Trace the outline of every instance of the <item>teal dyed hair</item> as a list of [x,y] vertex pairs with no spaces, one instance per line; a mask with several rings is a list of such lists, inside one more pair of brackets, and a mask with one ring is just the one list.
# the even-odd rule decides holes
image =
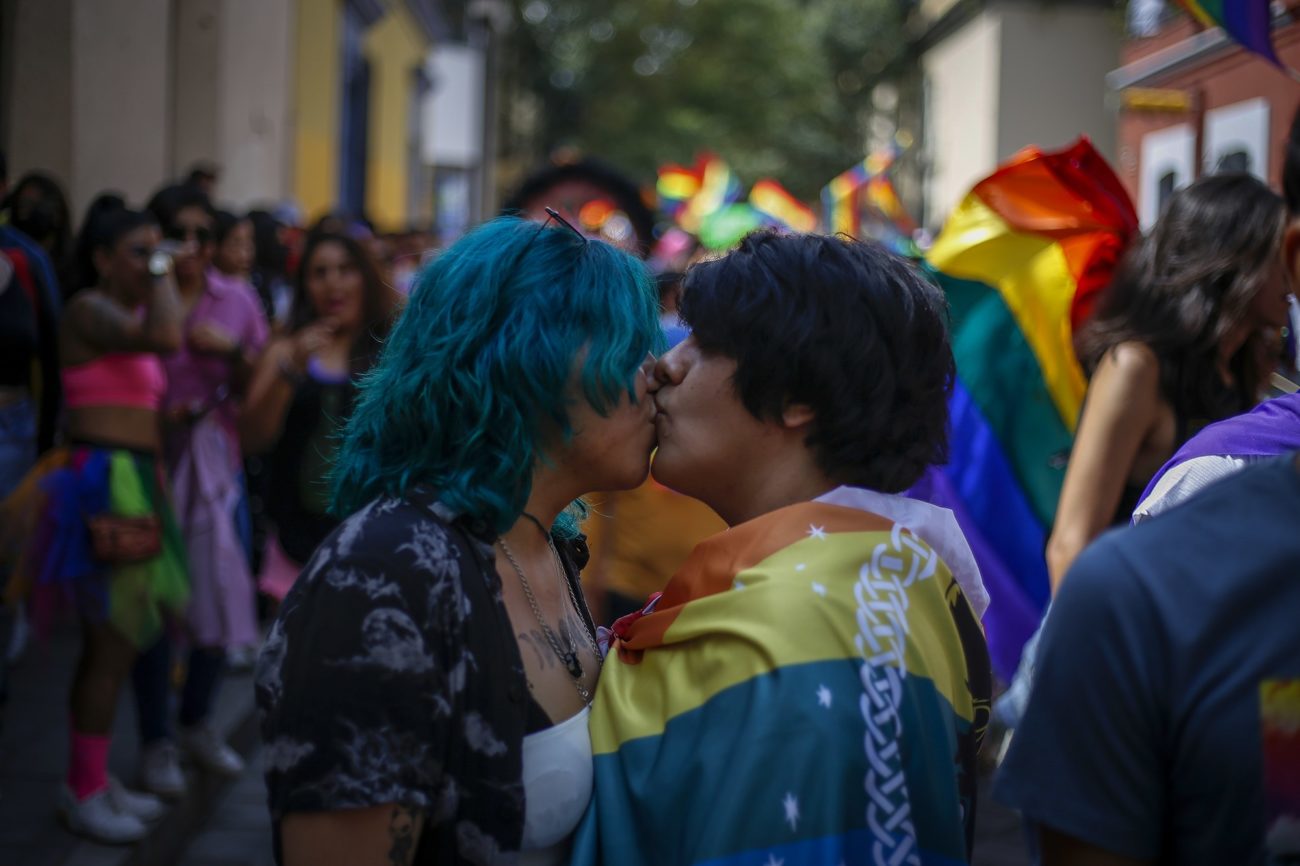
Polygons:
[[[513,217],[502,217],[477,227],[425,267],[373,370],[362,380],[356,407],[346,427],[334,474],[334,510],[341,515],[353,512],[381,493],[401,495],[418,482],[430,485],[451,509],[485,518],[498,533],[507,530],[523,511],[547,430],[573,435],[565,400],[574,366],[581,359],[581,391],[594,410],[605,415],[626,393],[635,398],[635,378],[647,353],[661,347],[657,294],[642,261],[599,240],[584,240],[564,228],[547,228]],[[581,502],[558,518],[555,530],[566,535],[576,534]]]

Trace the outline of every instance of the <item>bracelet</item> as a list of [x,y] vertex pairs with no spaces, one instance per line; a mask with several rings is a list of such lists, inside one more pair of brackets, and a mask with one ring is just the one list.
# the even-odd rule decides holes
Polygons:
[[280,358],[278,365],[278,370],[280,374],[287,382],[295,387],[300,386],[305,380],[305,375],[293,367],[286,358]]

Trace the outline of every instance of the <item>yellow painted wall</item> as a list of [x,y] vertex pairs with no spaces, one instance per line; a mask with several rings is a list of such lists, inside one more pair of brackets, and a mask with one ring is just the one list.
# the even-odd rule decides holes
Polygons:
[[303,208],[305,217],[310,220],[333,208],[338,200],[339,163],[341,115],[341,78],[342,0],[298,0],[295,69],[295,94],[294,195]]
[[423,65],[430,44],[404,4],[391,3],[387,14],[366,32],[363,49],[370,64],[371,84],[367,158],[366,213],[380,231],[402,229],[407,223],[408,190],[407,137],[414,69]]

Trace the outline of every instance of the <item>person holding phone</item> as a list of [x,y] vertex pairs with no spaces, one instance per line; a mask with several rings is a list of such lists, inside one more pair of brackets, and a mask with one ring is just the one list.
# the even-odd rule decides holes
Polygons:
[[164,452],[176,510],[189,557],[192,595],[186,618],[189,649],[175,737],[169,714],[172,643],[165,635],[138,661],[134,674],[143,749],[140,773],[143,787],[160,796],[178,797],[187,787],[179,762],[181,750],[201,768],[223,775],[238,775],[244,762],[208,724],[212,702],[218,688],[228,649],[254,644],[258,637],[250,551],[250,534],[237,427],[238,399],[249,379],[254,361],[268,338],[268,326],[256,298],[242,281],[228,277],[210,265],[215,251],[215,216],[207,197],[196,188],[177,185],[158,190],[149,205],[167,239],[178,245],[174,271],[184,315],[182,346],[164,359],[169,384],[163,408]]
[[55,602],[71,601],[82,617],[83,644],[70,695],[71,739],[68,772],[59,812],[70,829],[105,843],[128,843],[144,837],[147,822],[161,815],[163,807],[155,798],[132,793],[107,775],[110,738],[119,693],[140,650],[151,647],[162,633],[167,617],[183,614],[190,594],[186,554],[169,500],[161,456],[160,421],[167,381],[160,356],[174,352],[182,342],[182,308],[171,274],[172,264],[153,215],[126,208],[118,198],[100,197],[87,218],[82,246],[87,252],[86,286],[71,297],[60,323],[59,343],[68,445],[49,451],[0,508],[1,546],[15,558],[7,594],[11,601],[26,595],[38,626],[47,625]]

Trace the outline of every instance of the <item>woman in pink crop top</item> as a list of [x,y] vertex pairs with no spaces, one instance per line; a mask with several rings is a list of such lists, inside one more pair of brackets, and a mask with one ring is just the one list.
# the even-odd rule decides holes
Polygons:
[[[160,459],[159,410],[166,384],[159,354],[174,352],[180,344],[182,310],[157,225],[151,215],[126,209],[119,198],[103,196],[90,208],[79,247],[88,254],[81,267],[84,287],[70,299],[60,322],[59,347],[66,393],[66,445],[49,452],[0,508],[1,547],[15,556],[8,596],[26,596],[38,625],[47,621],[55,603],[66,600],[76,607],[83,625],[83,647],[70,692],[71,756],[59,811],[70,829],[104,842],[123,843],[144,837],[148,821],[163,814],[157,799],[129,792],[107,776],[109,737],[120,690],[138,653],[158,640],[166,618],[184,612],[190,594],[186,554],[169,502]],[[133,554],[93,542],[90,524],[114,527],[120,538],[125,518],[156,518],[137,522],[135,539],[144,541]]]

